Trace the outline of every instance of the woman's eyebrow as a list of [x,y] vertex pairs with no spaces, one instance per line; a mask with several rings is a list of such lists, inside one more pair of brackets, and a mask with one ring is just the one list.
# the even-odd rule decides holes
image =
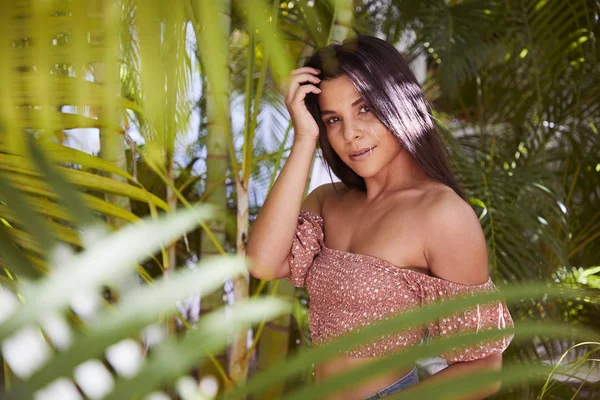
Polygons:
[[[334,114],[335,112],[336,111],[328,110],[322,110],[321,113],[322,117],[323,116],[330,114]],[[363,99],[364,98],[360,97],[358,99],[354,101],[351,105],[351,107],[353,107],[360,103]]]

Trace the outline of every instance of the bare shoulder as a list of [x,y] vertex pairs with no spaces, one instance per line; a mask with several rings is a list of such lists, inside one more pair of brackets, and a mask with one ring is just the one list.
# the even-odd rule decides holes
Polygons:
[[453,224],[457,223],[461,224],[470,223],[479,225],[477,217],[472,207],[452,189],[444,185],[439,185],[425,192],[422,201],[422,210],[426,223],[434,223],[437,227],[441,223],[446,223]]
[[347,190],[346,186],[339,182],[329,183],[318,186],[305,198],[301,208],[303,209],[312,211],[322,215],[323,205],[328,202],[334,200],[342,193]]
[[428,261],[432,274],[444,279],[463,284],[471,285],[484,283],[489,277],[487,248],[484,234],[476,214],[472,207],[450,188],[435,188],[425,195],[422,212],[426,235],[424,242],[425,255]]

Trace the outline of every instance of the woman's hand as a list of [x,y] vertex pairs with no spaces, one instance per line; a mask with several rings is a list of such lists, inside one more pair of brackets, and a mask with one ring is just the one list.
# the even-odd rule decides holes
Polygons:
[[[321,93],[321,89],[317,88],[314,84],[318,84],[322,81],[315,75],[321,73],[317,69],[310,67],[303,67],[292,71],[287,91],[284,98],[284,102],[290,114],[295,133],[294,140],[295,143],[303,138],[308,138],[316,142],[319,135],[319,129],[315,120],[307,108],[304,101],[308,93],[312,93],[317,94]],[[301,85],[306,82],[313,82],[307,84]]]

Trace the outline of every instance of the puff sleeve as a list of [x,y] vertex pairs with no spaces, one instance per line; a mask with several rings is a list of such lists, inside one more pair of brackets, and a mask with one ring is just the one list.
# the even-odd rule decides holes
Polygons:
[[294,286],[299,287],[305,286],[307,273],[315,258],[321,251],[324,241],[324,235],[323,231],[324,223],[322,217],[318,214],[314,212],[306,210],[301,210],[298,220],[297,228],[293,240],[292,247],[288,256],[290,268],[290,275],[286,278],[291,281]]
[[[514,326],[513,321],[504,301],[495,301],[475,306],[433,321],[427,325],[430,337],[434,339],[462,333],[480,332],[485,330],[510,328]],[[464,285],[440,279],[433,278],[423,290],[424,303],[432,303],[440,300],[498,291],[498,289],[490,278],[486,283],[479,285]],[[471,361],[489,356],[494,353],[503,352],[508,346],[514,336],[512,333],[499,338],[482,341],[476,344],[457,349],[441,354],[448,362],[458,362]]]

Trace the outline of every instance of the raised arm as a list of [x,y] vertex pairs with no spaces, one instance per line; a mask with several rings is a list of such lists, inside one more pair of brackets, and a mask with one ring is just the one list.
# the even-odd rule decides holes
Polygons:
[[319,133],[318,125],[303,102],[308,93],[320,94],[320,89],[313,85],[321,81],[314,75],[319,72],[309,66],[293,70],[288,90],[285,96],[285,104],[289,111],[294,128],[294,142],[291,152],[274,185],[258,215],[248,239],[246,255],[250,258],[251,264],[250,274],[258,279],[269,280],[282,278],[289,275],[289,266],[287,258],[291,248],[301,206],[320,213],[320,205],[317,194],[308,196],[303,206],[302,199]]

